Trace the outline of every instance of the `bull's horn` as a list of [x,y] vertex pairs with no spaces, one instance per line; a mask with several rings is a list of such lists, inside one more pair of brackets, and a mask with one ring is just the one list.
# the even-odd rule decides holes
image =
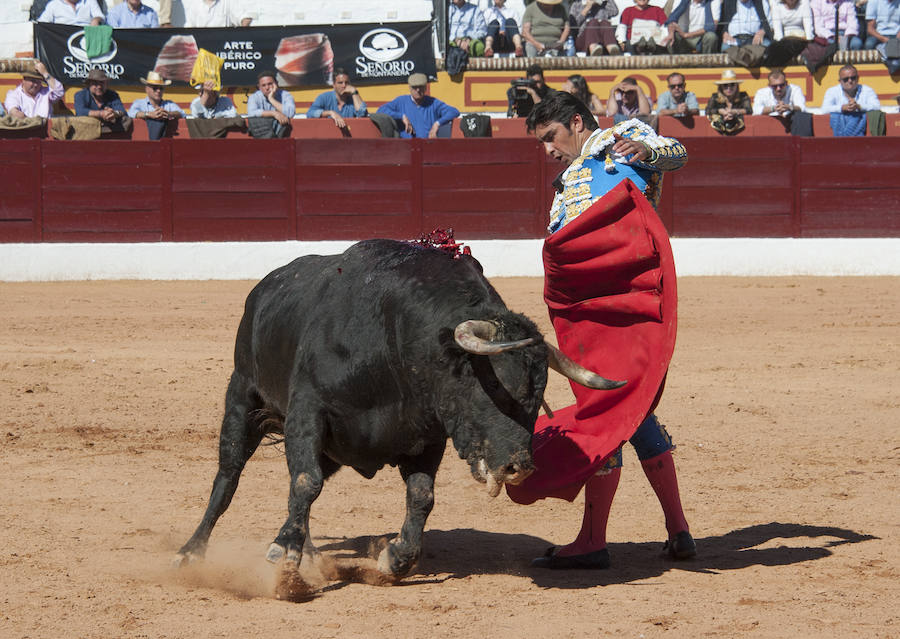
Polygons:
[[457,344],[466,351],[475,354],[492,355],[515,349],[520,349],[542,341],[538,336],[509,342],[498,342],[492,341],[498,326],[493,322],[482,320],[467,320],[459,323],[454,332],[454,337]]
[[550,368],[581,385],[595,390],[610,390],[622,387],[628,382],[624,381],[615,381],[607,379],[579,365],[565,355],[560,350],[548,343],[549,354],[548,361]]

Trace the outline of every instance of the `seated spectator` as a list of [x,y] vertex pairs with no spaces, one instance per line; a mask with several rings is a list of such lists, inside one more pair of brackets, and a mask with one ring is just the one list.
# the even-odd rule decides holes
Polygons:
[[160,26],[157,14],[153,9],[143,4],[141,0],[126,0],[112,7],[108,12],[106,21],[108,25],[114,28],[157,28]]
[[605,54],[616,55],[621,53],[615,35],[615,28],[609,20],[619,14],[619,8],[614,0],[575,0],[571,3],[569,12],[570,20],[574,25],[576,35],[575,42],[576,51],[584,52],[592,56]]
[[0,103],[0,117],[5,117],[7,114],[4,106],[3,103]]
[[773,35],[773,40],[766,51],[765,65],[771,67],[781,67],[789,64],[806,48],[809,41],[813,40],[814,36],[812,14],[808,0],[779,0],[772,3],[771,8]]
[[492,57],[495,52],[514,52],[517,57],[522,57],[524,53],[522,37],[520,33],[523,11],[509,5],[506,0],[492,0],[492,5],[485,9],[483,14],[487,27],[487,34],[485,38],[484,57]]
[[98,68],[93,68],[89,73],[85,81],[86,88],[77,92],[74,97],[75,115],[82,117],[93,117],[101,122],[101,132],[118,132],[131,130],[132,122],[117,92],[108,89],[108,76],[104,71]]
[[[840,50],[862,50],[863,42],[859,35],[859,24],[854,3],[846,0],[810,0],[810,6],[813,19],[814,36],[828,43],[834,42],[837,36]],[[838,14],[838,34],[834,32],[836,10]]]
[[96,0],[50,0],[38,18],[38,22],[42,22],[77,26],[98,25],[104,21],[104,14]]
[[866,11],[867,33],[865,48],[878,50],[887,65],[889,72],[893,74],[900,70],[900,42],[898,38],[900,34],[900,2],[896,0],[868,0]]
[[150,139],[157,140],[165,136],[168,130],[168,126],[171,121],[185,117],[183,110],[173,101],[164,98],[164,87],[171,85],[171,81],[154,71],[149,71],[146,78],[139,79],[145,86],[146,97],[136,100],[128,110],[128,114],[131,118],[144,120],[147,124]]
[[666,52],[666,48],[672,41],[665,27],[667,17],[662,8],[648,4],[650,0],[634,0],[634,6],[626,8],[622,13],[616,32],[616,38],[626,53],[638,55],[652,55]]
[[830,123],[835,136],[860,136],[865,135],[867,122],[866,112],[880,112],[881,106],[876,93],[871,87],[859,84],[859,77],[857,69],[849,64],[842,67],[839,71],[839,85],[827,89],[823,100],[822,111],[831,115]]
[[650,116],[652,106],[649,99],[639,86],[633,77],[628,77],[612,87],[607,103],[606,112],[607,117],[613,117],[616,123],[640,116]]
[[194,118],[205,119],[233,118],[237,117],[237,111],[235,106],[231,99],[226,96],[221,96],[219,92],[215,88],[215,84],[212,80],[208,80],[199,88],[199,96],[192,101],[190,107],[191,114]]
[[716,53],[719,49],[719,38],[717,34],[717,25],[721,14],[722,0],[681,0],[676,8],[672,10],[666,22],[666,26],[671,40],[667,50],[672,54],[703,53]]
[[699,105],[695,94],[686,90],[685,76],[677,72],[673,72],[667,78],[668,90],[660,95],[657,106],[657,114],[678,117],[686,117],[699,115]]
[[795,135],[812,136],[812,119],[810,114],[806,113],[806,101],[801,89],[798,85],[788,84],[784,72],[780,70],[772,70],[768,76],[768,86],[758,89],[754,97],[752,109],[753,115],[770,115],[781,118],[786,130]]
[[358,90],[351,85],[348,73],[342,67],[334,70],[333,90],[325,92],[316,97],[307,113],[307,118],[313,118],[330,117],[338,128],[346,128],[345,118],[358,118],[367,116],[367,106],[360,96]]
[[561,90],[570,93],[576,97],[590,109],[591,113],[595,116],[605,115],[605,108],[601,100],[597,95],[590,91],[589,85],[583,76],[579,74],[573,74],[568,77]]
[[283,138],[289,135],[291,128],[291,120],[296,112],[295,101],[290,93],[278,87],[275,72],[267,70],[258,74],[258,90],[249,97],[247,107],[247,115],[251,119],[248,123],[251,135],[258,138]]
[[527,68],[524,80],[531,82],[527,85],[515,84],[507,90],[508,108],[507,117],[527,117],[535,105],[555,91],[548,87],[545,82],[542,68],[536,63]]
[[723,3],[721,22],[726,28],[722,36],[721,49],[723,53],[732,47],[751,45],[768,46],[771,42],[772,35],[769,3],[764,0],[737,0],[737,2]]
[[724,135],[735,135],[745,128],[743,117],[752,112],[752,105],[749,95],[739,89],[740,82],[732,69],[724,69],[720,79],[715,82],[718,91],[710,97],[705,112],[712,128]]
[[249,13],[242,8],[242,4],[233,0],[195,0],[186,10],[186,27],[192,28],[250,26],[252,19]]
[[561,4],[561,0],[537,0],[526,7],[523,17],[523,37],[525,41],[525,51],[527,57],[535,57],[541,55],[558,56],[570,34],[570,27],[567,15]]
[[[64,88],[62,84],[50,75],[45,65],[37,60],[34,65],[35,71],[22,73],[22,83],[7,92],[5,103],[5,108],[9,116],[20,119],[38,117],[46,119],[51,117],[52,109],[51,104],[62,98],[64,94]],[[48,86],[44,86],[45,81]]]
[[422,73],[414,73],[408,77],[409,94],[400,96],[378,108],[377,113],[384,115],[393,120],[399,137],[408,138],[436,138],[440,127],[451,122],[461,113],[456,108],[426,94],[428,81],[427,76]]
[[483,15],[476,5],[470,3],[465,0],[451,0],[448,15],[448,29],[450,45],[456,46],[465,51],[471,56],[479,57],[484,55],[485,49],[484,39],[487,33],[487,26]]

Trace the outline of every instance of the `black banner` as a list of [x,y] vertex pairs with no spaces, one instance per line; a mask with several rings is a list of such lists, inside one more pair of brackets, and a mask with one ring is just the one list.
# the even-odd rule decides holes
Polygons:
[[116,29],[107,52],[88,59],[83,28],[45,23],[34,23],[35,56],[46,64],[50,73],[65,84],[80,83],[92,68],[101,68],[108,74],[111,84],[136,85],[151,69],[176,82],[189,83],[192,68],[202,47],[225,60],[222,70],[222,86],[255,86],[259,71],[275,69],[280,86],[322,86],[331,84],[334,68],[344,68],[354,85],[403,83],[411,73],[424,73],[433,79],[436,73],[430,22],[313,26],[244,27],[192,29]]

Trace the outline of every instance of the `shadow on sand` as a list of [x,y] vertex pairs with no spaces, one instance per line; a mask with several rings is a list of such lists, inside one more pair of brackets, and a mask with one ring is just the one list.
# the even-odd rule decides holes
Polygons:
[[[472,529],[430,530],[425,533],[423,556],[413,574],[397,584],[419,584],[483,574],[513,574],[530,576],[541,587],[573,589],[630,582],[655,577],[674,569],[715,574],[722,571],[742,569],[752,566],[778,566],[810,561],[830,556],[834,547],[876,539],[872,536],[837,527],[772,522],[742,528],[722,535],[697,538],[698,556],[688,561],[672,561],[662,553],[662,543],[621,543],[609,545],[613,566],[606,570],[552,571],[530,567],[530,560],[542,554],[550,544],[540,538],[524,534],[514,535],[486,532]],[[384,545],[390,536],[365,536],[330,543],[320,538],[320,548],[337,560],[371,557],[374,550]],[[447,572],[450,577],[430,579],[426,575],[439,575]],[[329,589],[342,586],[334,583]]]

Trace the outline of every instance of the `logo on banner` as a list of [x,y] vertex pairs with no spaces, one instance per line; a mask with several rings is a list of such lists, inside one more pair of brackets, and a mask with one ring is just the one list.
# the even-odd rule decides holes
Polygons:
[[114,39],[111,40],[110,50],[106,53],[95,58],[89,58],[84,45],[84,30],[76,32],[70,36],[67,42],[67,48],[74,58],[82,62],[89,63],[104,63],[114,58],[117,53],[117,45]]
[[363,35],[359,42],[359,50],[365,56],[371,60],[378,62],[387,62],[401,58],[408,48],[408,42],[404,35],[395,30],[387,28],[376,28]]
[[404,78],[412,73],[415,68],[415,62],[411,60],[401,60],[409,47],[408,39],[400,32],[386,27],[381,27],[369,31],[360,38],[359,49],[363,56],[356,56],[356,76],[363,78],[372,78],[396,76]]

